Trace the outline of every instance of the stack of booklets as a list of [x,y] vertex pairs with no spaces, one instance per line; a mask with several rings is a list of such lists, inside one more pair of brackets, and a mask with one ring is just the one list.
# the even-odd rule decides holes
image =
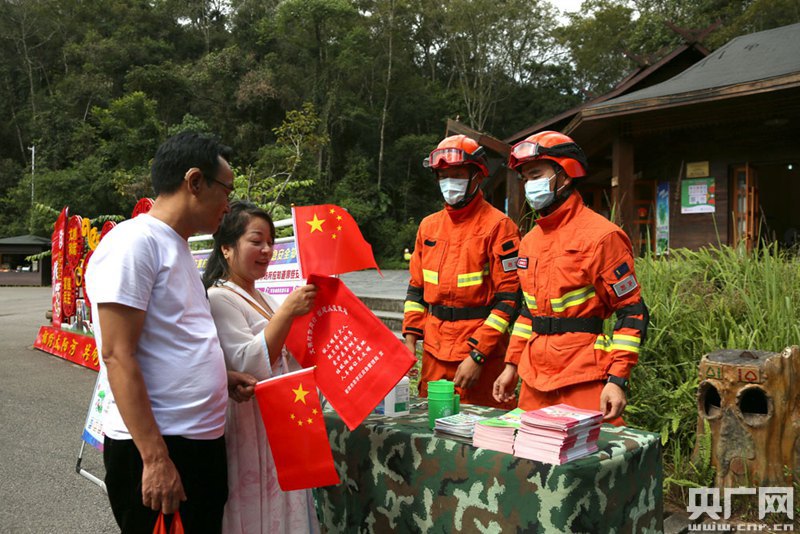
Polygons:
[[463,413],[456,414],[436,419],[435,422],[434,433],[444,437],[458,437],[472,439],[476,423],[486,418],[473,414]]
[[560,404],[523,413],[521,417],[521,424],[514,443],[514,455],[520,457],[542,462],[560,465],[564,463],[590,454],[598,450],[597,441],[603,414],[599,411],[580,409],[564,404]]
[[515,433],[521,424],[521,417],[524,411],[518,408],[497,417],[485,419],[478,422],[475,426],[472,443],[476,447],[512,454],[513,452],[514,439]]

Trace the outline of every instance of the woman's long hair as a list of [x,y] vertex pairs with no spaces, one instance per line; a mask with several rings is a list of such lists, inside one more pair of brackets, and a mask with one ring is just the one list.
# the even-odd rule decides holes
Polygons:
[[235,247],[239,239],[244,233],[252,217],[259,217],[263,219],[269,224],[273,241],[275,237],[275,227],[270,215],[264,210],[249,201],[237,200],[230,203],[230,210],[224,217],[217,231],[213,234],[214,242],[212,251],[208,259],[203,276],[203,283],[206,289],[221,279],[227,279],[229,275],[229,266],[221,250],[223,246]]

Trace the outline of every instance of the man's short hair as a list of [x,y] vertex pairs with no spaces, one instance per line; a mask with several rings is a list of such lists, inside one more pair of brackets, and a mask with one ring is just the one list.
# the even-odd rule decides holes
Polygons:
[[211,184],[218,172],[220,156],[228,162],[232,152],[231,148],[222,144],[215,138],[209,135],[190,132],[183,132],[168,139],[158,148],[151,167],[151,175],[152,185],[156,195],[174,193],[180,186],[188,170],[194,167],[199,168],[203,174],[207,183]]

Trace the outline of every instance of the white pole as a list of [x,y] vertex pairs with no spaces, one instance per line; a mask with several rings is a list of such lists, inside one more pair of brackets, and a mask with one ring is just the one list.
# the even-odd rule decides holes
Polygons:
[[31,169],[31,206],[30,229],[32,234],[34,230],[34,207],[35,167],[35,144],[28,148],[32,152]]

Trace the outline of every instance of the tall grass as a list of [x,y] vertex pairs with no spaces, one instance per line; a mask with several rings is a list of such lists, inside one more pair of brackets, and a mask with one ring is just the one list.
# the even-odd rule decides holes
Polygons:
[[646,344],[641,351],[638,366],[633,370],[630,402],[626,418],[629,424],[660,433],[664,447],[666,490],[674,481],[681,485],[710,485],[712,475],[707,465],[696,465],[689,461],[694,447],[698,414],[696,402],[699,361],[704,354],[723,349],[753,349],[779,352],[788,345],[800,344],[800,262],[794,255],[783,252],[773,245],[748,254],[732,247],[724,246],[719,248],[710,247],[699,251],[672,250],[668,259],[650,255],[637,260],[636,269],[643,296],[650,310],[651,322]]

